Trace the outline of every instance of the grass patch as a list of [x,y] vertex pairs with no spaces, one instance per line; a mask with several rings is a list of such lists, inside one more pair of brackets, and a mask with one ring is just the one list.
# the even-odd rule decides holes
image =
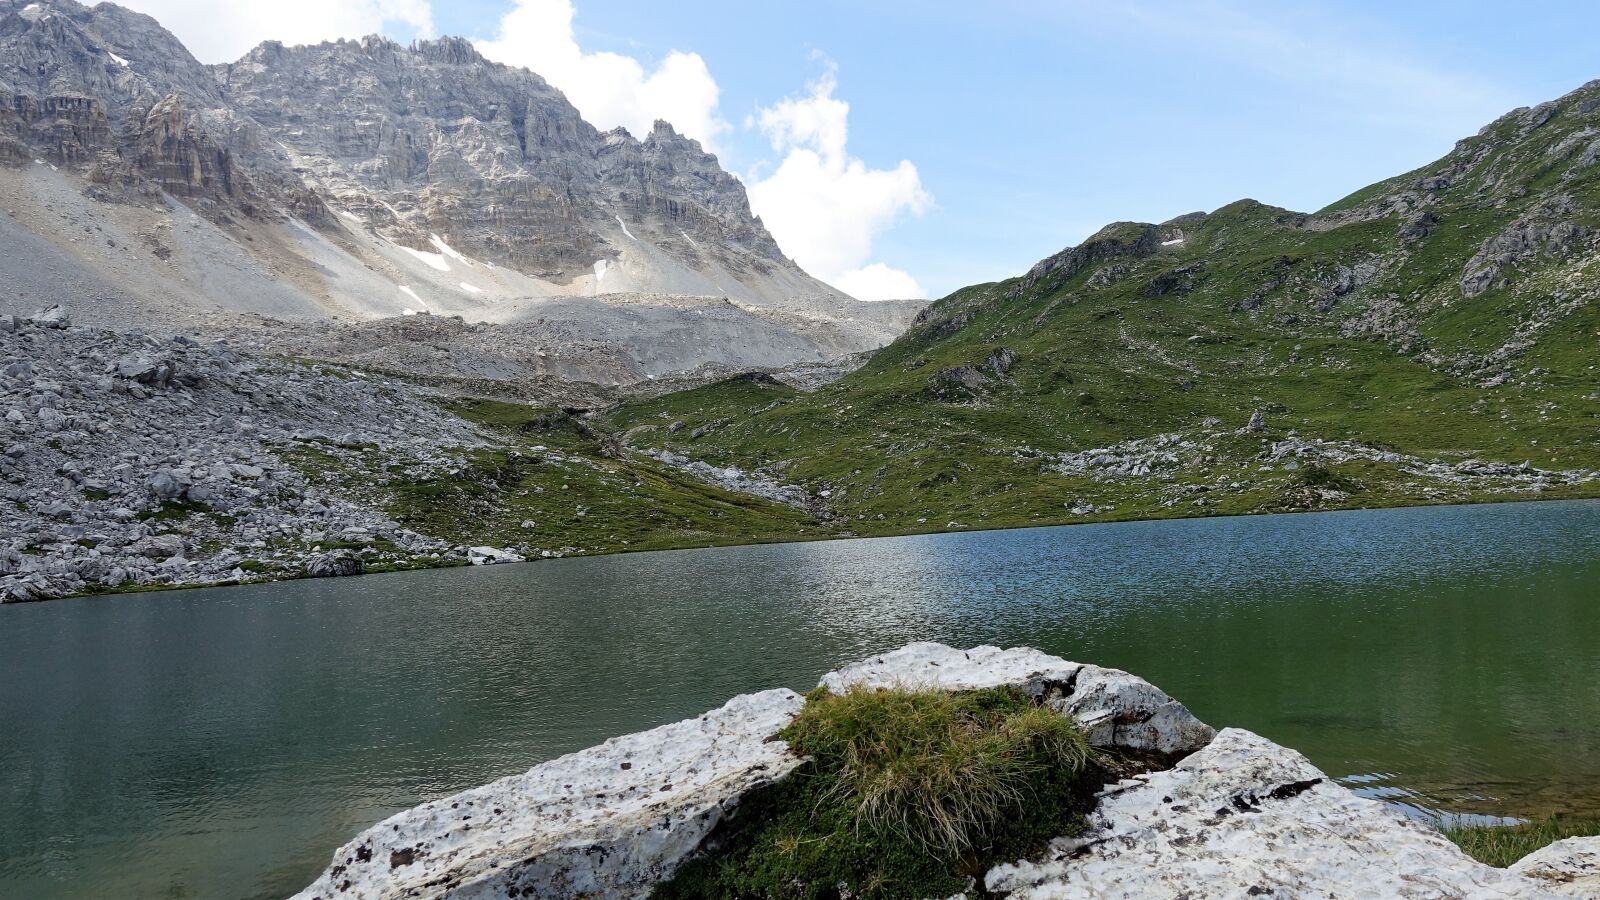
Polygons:
[[170,501],[164,501],[158,509],[141,512],[136,516],[140,521],[153,522],[184,521],[196,514],[208,512],[209,508],[203,504],[190,501]]
[[821,688],[813,692],[800,716],[780,736],[810,761],[788,779],[753,793],[708,842],[708,851],[687,864],[652,896],[665,900],[735,897],[798,900],[950,896],[999,862],[1023,857],[1058,835],[1082,832],[1100,780],[1086,739],[1070,719],[1036,705],[1019,689],[1003,688],[957,693],[855,688],[840,696]]
[[1507,867],[1533,852],[1557,841],[1570,837],[1600,835],[1600,818],[1576,817],[1554,815],[1545,819],[1516,826],[1477,826],[1446,828],[1443,833],[1472,858],[1489,866]]

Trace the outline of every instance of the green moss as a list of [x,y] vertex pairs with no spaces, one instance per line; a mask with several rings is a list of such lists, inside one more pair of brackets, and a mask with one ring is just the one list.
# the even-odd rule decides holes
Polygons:
[[1099,781],[1085,739],[1071,720],[1033,704],[1021,691],[1009,688],[958,693],[856,689],[841,695],[815,690],[797,720],[780,735],[809,763],[783,781],[755,792],[709,841],[707,853],[691,861],[654,893],[656,898],[778,898],[808,900],[846,896],[865,898],[934,897],[958,893],[995,863],[1035,852],[1053,837],[1082,831]]
[[1570,837],[1600,835],[1600,818],[1552,816],[1542,820],[1515,826],[1479,826],[1445,828],[1445,835],[1471,857],[1485,864],[1498,867],[1507,867],[1529,854],[1554,842]]

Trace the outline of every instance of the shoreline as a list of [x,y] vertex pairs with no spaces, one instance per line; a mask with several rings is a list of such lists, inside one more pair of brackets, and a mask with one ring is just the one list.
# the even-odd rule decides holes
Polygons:
[[[662,547],[610,549],[591,553],[569,553],[559,557],[525,559],[521,562],[491,563],[496,567],[552,563],[567,560],[726,548],[864,540],[1015,531],[1101,525],[1112,525],[1344,513],[1566,502],[1600,502],[1600,485],[1576,496],[1491,498],[1463,501],[1339,507],[1327,509],[1289,509],[1273,512],[1209,512],[1161,517],[1109,517],[1084,521],[989,525],[985,527],[902,531],[853,535],[797,536],[791,539],[734,541]],[[324,580],[331,576],[303,575],[218,582],[131,586],[57,597],[2,603],[0,608],[73,600],[107,599],[127,595],[258,586],[308,580]],[[400,566],[343,577],[349,578],[480,567],[454,559],[432,564]]]

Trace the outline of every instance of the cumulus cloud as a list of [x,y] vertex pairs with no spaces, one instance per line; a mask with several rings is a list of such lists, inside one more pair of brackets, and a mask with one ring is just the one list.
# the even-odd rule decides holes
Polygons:
[[926,299],[927,292],[909,273],[881,263],[872,263],[865,266],[848,271],[832,279],[832,285],[845,293],[862,300],[914,299]]
[[933,199],[922,185],[916,166],[904,160],[891,169],[874,169],[847,153],[849,103],[834,96],[837,86],[836,71],[830,66],[804,96],[787,98],[760,111],[752,120],[784,158],[767,177],[750,177],[749,191],[752,207],[787,253],[802,267],[819,278],[860,299],[921,298],[927,294],[910,274],[870,260],[874,238],[905,214],[919,214],[931,207]]
[[729,125],[716,113],[721,92],[702,57],[695,53],[670,52],[652,72],[632,57],[608,52],[585,53],[577,42],[573,28],[574,8],[571,0],[518,0],[514,8],[502,18],[496,38],[476,42],[481,53],[493,60],[530,69],[564,92],[586,120],[604,130],[621,125],[637,137],[646,135],[657,118],[671,122],[679,133],[698,140],[710,150]]
[[289,45],[310,44],[341,38],[355,38],[399,27],[425,37],[433,32],[430,0],[229,0],[223,4],[212,0],[120,0],[124,6],[152,16],[177,36],[200,61],[208,63],[233,62],[264,40],[277,40]]

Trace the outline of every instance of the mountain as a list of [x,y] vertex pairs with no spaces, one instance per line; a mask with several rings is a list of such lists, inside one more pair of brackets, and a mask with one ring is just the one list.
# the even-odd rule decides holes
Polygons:
[[[704,368],[766,368],[825,361],[880,346],[899,332],[921,308],[920,303],[862,304],[811,278],[786,257],[749,207],[744,187],[699,146],[661,121],[640,141],[621,129],[601,133],[539,75],[486,61],[465,39],[449,38],[403,46],[378,37],[293,48],[269,41],[231,65],[203,66],[154,20],[106,2],[87,8],[68,0],[0,0],[0,270],[0,310],[24,313],[57,301],[85,322],[217,329],[251,316],[294,322],[354,322],[421,313],[506,327],[469,350],[500,344],[538,348],[499,359],[498,368],[514,375],[555,375],[621,383]],[[680,335],[670,351],[639,352],[659,333]],[[277,327],[246,318],[246,330]]]
[[856,533],[1477,500],[1600,495],[1600,82],[1596,81],[1560,99],[1507,114],[1429,165],[1357,192],[1317,213],[1299,213],[1249,200],[1159,223],[1118,222],[1007,281],[964,288],[932,305],[907,333],[846,378],[810,395],[731,382],[626,407],[608,421],[640,448],[722,466],[762,469],[827,501],[828,514]]

